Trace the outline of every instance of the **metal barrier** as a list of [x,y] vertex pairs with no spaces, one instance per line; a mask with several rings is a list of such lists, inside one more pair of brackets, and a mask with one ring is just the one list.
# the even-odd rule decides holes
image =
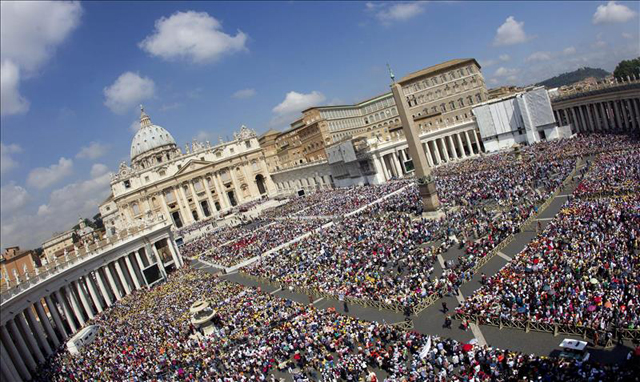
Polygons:
[[[600,339],[606,340],[606,332],[614,333],[614,337],[621,338],[625,340],[640,341],[640,329],[609,328],[608,330],[599,330],[586,326],[582,326],[563,323],[549,323],[526,320],[504,320],[499,317],[495,317],[457,312],[454,314],[454,318],[460,320],[464,320],[475,323],[477,325],[484,325],[498,327],[499,329],[508,328],[523,330],[526,332],[532,331],[537,332],[552,333],[555,337],[561,334],[581,337],[585,339],[592,338],[597,331]],[[610,344],[606,343],[605,347]]]
[[[268,279],[251,275],[243,271],[238,271],[242,276],[260,283],[273,286],[277,288],[287,289],[291,288],[296,292],[310,296],[329,298],[337,299],[336,295],[321,291],[315,288],[296,286],[282,282],[268,280]],[[380,310],[384,309],[404,314],[405,308],[401,303],[388,303],[371,299],[365,299],[345,296],[345,301],[366,307],[372,307]],[[562,189],[569,183],[570,179],[574,176],[581,161],[579,157],[572,171],[555,190],[553,194],[538,208],[537,212],[533,212],[529,216],[520,226],[521,230],[531,224],[537,216],[545,210]],[[516,234],[511,234],[504,239],[499,243],[485,256],[479,259],[475,265],[470,269],[471,275],[475,275],[479,270],[499,252],[514,240]],[[416,305],[411,308],[411,314],[417,315],[440,299],[443,295],[444,286],[435,292],[425,297]],[[407,187],[404,187],[393,193],[399,193]],[[463,284],[472,279],[468,278]]]

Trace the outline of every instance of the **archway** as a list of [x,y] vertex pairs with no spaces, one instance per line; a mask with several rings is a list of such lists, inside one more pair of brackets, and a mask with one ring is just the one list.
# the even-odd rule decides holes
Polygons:
[[257,174],[259,175],[256,175],[255,179],[259,192],[261,195],[266,193],[266,188],[264,182],[264,176],[261,174]]

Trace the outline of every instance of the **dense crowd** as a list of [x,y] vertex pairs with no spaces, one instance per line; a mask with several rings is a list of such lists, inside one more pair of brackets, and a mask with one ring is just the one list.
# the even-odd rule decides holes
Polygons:
[[[560,157],[556,160],[528,162],[518,161],[510,153],[475,160],[480,171],[467,170],[455,173],[449,168],[449,174],[437,178],[439,193],[450,208],[445,217],[436,220],[416,219],[414,214],[422,211],[417,186],[411,183],[400,193],[386,199],[353,216],[339,220],[335,224],[269,256],[245,269],[251,275],[306,288],[310,287],[326,293],[408,307],[414,306],[422,299],[435,293],[450,293],[471,277],[473,267],[505,238],[518,231],[519,227],[569,174],[575,165],[575,160]],[[464,241],[464,255],[437,278],[430,278],[436,256],[447,250],[454,242],[451,237]],[[540,149],[533,147],[523,151],[539,153]],[[419,248],[424,243],[438,244]]]
[[[521,320],[584,327],[610,332],[620,328],[635,329],[640,326],[640,188],[637,183],[639,154],[638,147],[629,150],[600,155],[575,191],[577,198],[567,203],[553,221],[507,266],[491,279],[461,306],[460,312],[507,320]],[[623,195],[615,196],[620,190],[624,190]]]
[[606,195],[621,195],[640,191],[640,144],[633,149],[626,151],[602,154],[598,156],[598,160],[593,163],[593,167],[586,176],[574,192],[574,195],[580,197]]
[[307,196],[297,197],[291,200],[284,205],[275,208],[265,213],[265,217],[315,216],[340,216],[356,210],[372,202],[409,184],[408,180],[396,180],[379,185],[374,185],[359,187],[340,188],[328,190],[321,190]]
[[[541,357],[409,332],[384,324],[366,321],[278,298],[254,288],[246,288],[194,270],[182,269],[170,276],[168,281],[148,291],[138,291],[122,299],[90,322],[101,327],[93,342],[85,346],[80,354],[72,355],[61,348],[42,365],[34,381],[134,380],[139,381],[270,381],[287,375],[297,381],[447,381],[506,381],[510,380],[611,381],[634,377],[639,367],[631,361],[624,365],[611,365]],[[189,305],[200,299],[208,299],[215,312],[213,331],[207,336],[199,335],[190,322]]]
[[261,226],[270,223],[267,221],[260,220],[246,224],[242,224],[230,227],[230,226],[219,227],[216,229],[207,232],[191,241],[184,244],[180,249],[183,256],[190,257],[197,257],[207,251],[222,245],[233,241],[242,239],[245,236],[250,234]]
[[239,238],[222,245],[215,245],[205,242],[200,242],[206,249],[199,258],[224,266],[233,266],[246,259],[261,255],[270,250],[275,248],[319,227],[327,221],[324,219],[308,219],[304,220],[287,219],[283,220],[276,220],[251,231]]
[[[419,202],[417,186],[413,185],[401,193],[389,198],[360,213],[340,221],[329,227],[272,254],[249,266],[245,271],[252,275],[301,287],[311,287],[325,293],[410,307],[418,303],[421,299],[434,293],[446,293],[454,289],[471,276],[470,271],[480,258],[484,257],[504,238],[517,230],[519,226],[534,210],[534,204],[515,206],[496,215],[483,208],[461,207],[436,220],[416,219],[410,214],[398,211],[403,208],[396,206],[413,206]],[[437,278],[430,278],[436,256],[442,253],[454,244],[452,237],[463,239],[468,236],[481,238],[477,240],[468,240],[464,257]],[[426,243],[437,244],[437,245],[420,246]]]

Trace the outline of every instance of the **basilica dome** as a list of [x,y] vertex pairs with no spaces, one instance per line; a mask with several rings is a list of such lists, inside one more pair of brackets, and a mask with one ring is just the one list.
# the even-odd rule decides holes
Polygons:
[[165,147],[172,149],[176,147],[176,143],[174,139],[168,131],[162,127],[153,124],[147,114],[141,109],[140,128],[135,135],[132,141],[130,155],[132,163],[136,160],[135,159],[148,152],[153,151],[158,148]]

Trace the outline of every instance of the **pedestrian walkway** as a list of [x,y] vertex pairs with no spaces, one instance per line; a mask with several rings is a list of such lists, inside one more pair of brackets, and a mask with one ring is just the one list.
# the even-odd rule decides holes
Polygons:
[[[512,329],[502,329],[469,323],[468,330],[463,330],[460,321],[453,319],[450,329],[443,325],[447,314],[452,315],[458,305],[464,301],[464,296],[471,296],[481,285],[483,273],[488,278],[495,274],[516,256],[537,235],[538,223],[543,230],[560,210],[581,180],[579,173],[585,166],[584,161],[578,161],[576,173],[552,199],[545,210],[539,212],[539,216],[531,221],[527,226],[523,226],[510,243],[482,267],[478,271],[467,283],[463,284],[455,295],[446,295],[412,318],[415,330],[422,333],[452,338],[462,342],[468,342],[475,338],[481,344],[530,353],[548,355],[555,351],[561,339],[548,333],[528,332]],[[338,312],[369,321],[392,323],[403,321],[405,317],[399,313],[386,310],[349,304],[346,312],[341,300],[329,298],[313,298],[288,289],[276,288],[245,277],[240,273],[224,275],[225,279],[249,286],[259,286],[265,291],[280,297],[307,304],[312,303],[317,307],[322,309],[333,307]],[[433,274],[434,278],[441,275],[447,261],[456,259],[465,252],[454,245],[446,252],[438,256]],[[619,354],[603,354],[604,358],[617,358]],[[443,301],[450,310],[446,313],[441,309]],[[620,349],[614,349],[613,353],[620,352]]]

